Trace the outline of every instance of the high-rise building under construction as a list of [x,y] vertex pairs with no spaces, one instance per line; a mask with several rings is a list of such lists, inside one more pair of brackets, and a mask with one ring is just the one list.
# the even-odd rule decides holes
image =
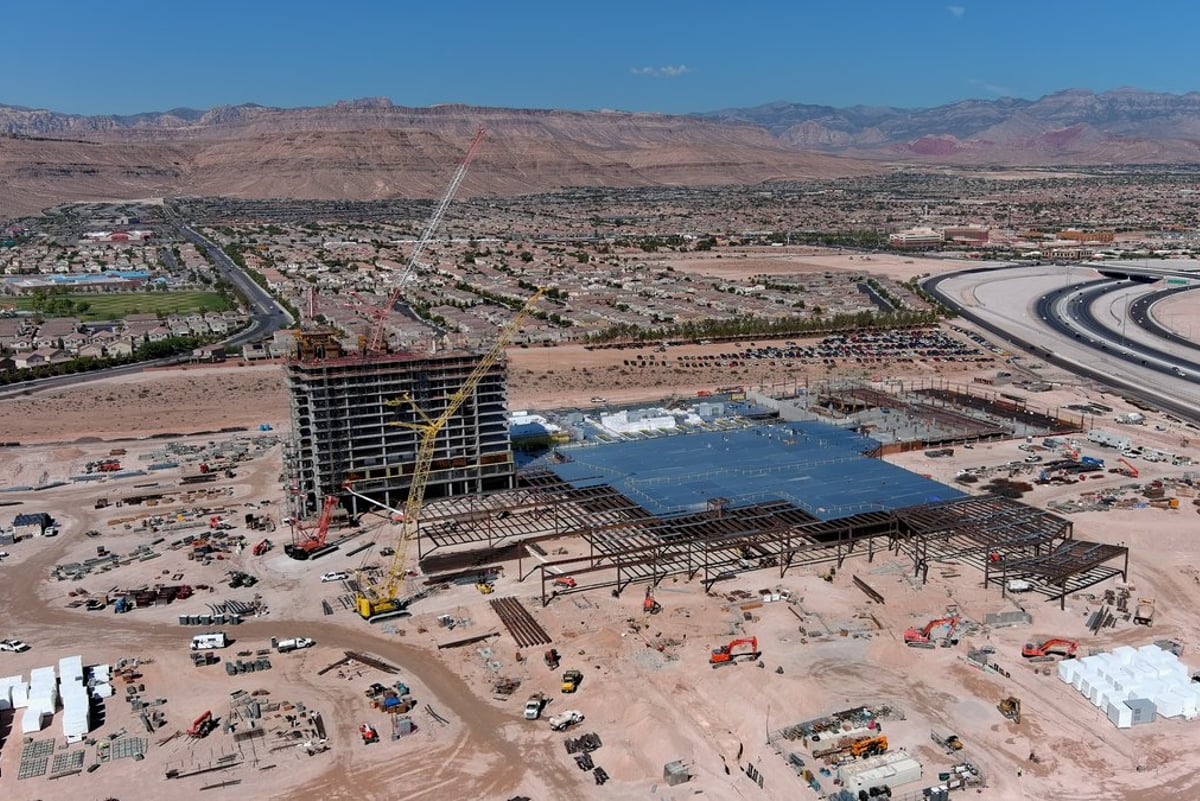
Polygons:
[[[368,511],[369,505],[341,491],[345,482],[352,481],[355,490],[393,508],[404,507],[423,433],[410,425],[440,416],[484,357],[455,351],[436,354],[393,353],[368,356],[343,353],[331,332],[307,332],[300,335],[286,371],[291,408],[293,439],[286,466],[294,514],[312,513],[329,494],[343,495],[343,503],[352,514]],[[438,432],[426,492],[430,498],[511,487],[515,470],[505,415],[506,385],[504,364],[496,364],[484,376],[476,388]]]

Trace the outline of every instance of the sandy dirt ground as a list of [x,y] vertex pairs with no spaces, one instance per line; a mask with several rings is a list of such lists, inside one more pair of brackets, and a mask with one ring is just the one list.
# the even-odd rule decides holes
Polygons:
[[[1197,792],[1193,755],[1200,746],[1200,723],[1171,720],[1118,731],[1075,691],[1019,657],[1023,642],[1054,635],[1080,640],[1083,651],[1170,638],[1185,646],[1184,661],[1199,668],[1200,626],[1192,613],[1200,583],[1196,506],[1181,488],[1179,509],[1129,508],[1071,514],[1077,538],[1128,544],[1134,594],[1158,599],[1153,630],[1121,622],[1093,637],[1084,624],[1110,583],[1067,598],[1065,610],[1039,596],[1002,595],[969,566],[936,563],[922,585],[905,555],[854,556],[827,582],[822,569],[760,570],[717,584],[710,595],[695,581],[668,579],[655,590],[663,613],[644,616],[640,584],[615,598],[606,591],[561,596],[542,609],[537,584],[508,562],[490,597],[468,584],[440,591],[414,605],[413,616],[370,627],[345,608],[347,586],[319,581],[321,573],[376,564],[375,548],[350,554],[360,544],[391,541],[392,524],[373,521],[335,553],[313,563],[294,562],[281,553],[287,526],[268,534],[277,547],[261,557],[237,547],[204,561],[170,545],[188,530],[163,527],[217,516],[250,544],[264,536],[242,524],[247,511],[281,521],[280,446],[269,438],[286,434],[287,407],[280,365],[171,371],[0,401],[4,440],[29,444],[0,449],[0,487],[49,487],[0,493],[9,513],[47,510],[62,524],[60,536],[16,542],[0,565],[1,637],[20,637],[34,646],[24,654],[0,653],[0,676],[14,675],[78,652],[88,665],[138,657],[142,698],[163,698],[164,726],[149,734],[124,698],[127,685],[119,681],[91,738],[146,737],[145,760],[115,759],[81,774],[17,779],[22,738],[11,713],[0,712],[0,798],[159,799],[163,794],[220,799],[651,798],[787,799],[817,797],[786,762],[794,749],[814,768],[819,764],[798,744],[769,745],[766,733],[807,719],[864,704],[890,704],[904,717],[882,723],[893,750],[902,747],[924,764],[923,781],[899,789],[918,792],[965,754],[987,774],[986,799],[1146,799]],[[755,380],[751,374],[677,372],[678,364],[629,369],[633,351],[566,349],[511,350],[511,406],[534,408],[588,404],[592,396],[643,401]],[[171,438],[200,447],[240,437],[262,448],[231,477],[191,487],[179,482],[199,470],[195,460],[144,475],[54,486],[118,447],[129,466],[146,466],[164,442],[139,438],[163,432],[213,432],[239,426],[248,432]],[[271,656],[271,670],[228,677],[222,664],[194,668],[187,642],[199,629],[177,621],[225,601],[254,602],[262,613],[226,629],[236,642],[217,652],[224,663],[270,647],[270,637],[312,636],[315,648]],[[563,695],[539,648],[519,648],[486,602],[515,595],[549,633],[566,666],[585,672],[578,694]],[[596,732],[604,742],[593,758],[612,778],[603,788],[578,767],[545,721],[522,720],[522,701],[535,690],[547,693],[546,715],[578,708],[587,718],[573,733]],[[988,613],[1026,609],[1032,626],[972,630],[956,648],[905,648],[904,630],[944,615],[950,607],[980,624]],[[932,460],[919,451],[892,457],[893,462],[952,484],[960,469],[988,467],[1003,475],[1028,453],[1001,441]],[[81,601],[123,588],[182,583],[197,588],[192,598],[122,614],[85,610]],[[386,713],[370,707],[363,692],[372,682],[407,682],[416,700],[414,733],[393,742]],[[197,741],[181,734],[202,711],[231,718],[231,693],[244,689],[269,706],[248,738],[248,720]],[[1200,458],[1191,430],[1154,414],[1145,426],[1125,429],[1138,443]],[[72,581],[50,579],[53,566],[94,557],[98,546],[126,556],[142,545],[159,554]],[[1033,488],[1027,502],[1083,501],[1136,482],[1108,472],[1079,484]],[[758,637],[762,660],[711,671],[708,650],[744,634]],[[1120,399],[1068,384],[1035,398],[1044,406],[1096,400],[1127,412]],[[57,753],[83,751],[85,768],[97,761],[97,745],[63,746],[58,716],[35,739],[54,739]],[[991,645],[1003,673],[982,672],[965,661],[966,648]],[[1142,481],[1183,476],[1189,467],[1138,462]],[[952,757],[930,742],[930,729],[958,733],[966,749]],[[684,759],[694,778],[675,788],[663,783],[663,764]],[[392,676],[359,661],[335,666],[347,650],[369,654],[399,668]],[[301,707],[320,713],[329,739],[320,751],[308,718],[288,721]],[[1012,694],[1024,700],[1020,725],[1002,719],[995,703]],[[96,500],[159,494],[155,502],[96,508]],[[231,589],[225,582],[232,568],[260,578],[253,588]],[[810,365],[779,381],[829,378],[830,367]],[[501,676],[521,681],[509,700],[494,699],[492,686]],[[857,574],[885,597],[885,604],[872,603],[850,580]],[[357,732],[364,721],[377,727],[384,741],[364,746]],[[892,373],[889,366],[840,365],[833,372]],[[491,635],[481,642],[442,650],[437,645],[472,635]],[[942,366],[947,379],[969,380],[973,368]],[[791,599],[761,604],[760,590],[786,590]],[[743,773],[749,765],[765,778],[761,789]],[[1084,445],[1081,453],[1112,459],[1116,454]],[[822,796],[836,789],[830,777],[820,776]],[[1011,468],[1029,480],[1036,466]],[[171,768],[194,775],[166,780]]]
[[827,249],[795,247],[775,248],[744,248],[732,256],[713,252],[705,254],[690,253],[658,256],[654,259],[655,263],[667,264],[675,270],[727,278],[744,278],[759,274],[783,275],[834,272],[869,273],[886,275],[894,280],[903,282],[915,277],[960,269],[965,265],[961,259],[935,259],[894,254],[873,254],[851,255],[832,253]]
[[[10,494],[25,509],[49,509],[62,524],[61,536],[17,542],[2,565],[5,632],[35,645],[28,654],[2,654],[6,676],[79,652],[88,664],[138,656],[145,698],[165,698],[166,725],[149,735],[124,700],[120,681],[93,738],[123,731],[149,740],[145,761],[115,760],[83,775],[16,780],[19,738],[10,732],[0,757],[0,793],[7,798],[75,796],[81,791],[128,800],[157,797],[165,790],[216,798],[441,798],[448,792],[472,798],[671,798],[792,798],[809,793],[763,733],[858,704],[889,704],[905,717],[883,722],[894,749],[901,746],[922,760],[929,782],[956,761],[929,742],[930,729],[956,732],[988,777],[988,798],[1142,798],[1164,787],[1191,787],[1187,755],[1200,743],[1198,726],[1173,720],[1119,732],[1069,687],[1020,660],[1022,642],[1054,635],[1081,639],[1085,650],[1170,637],[1194,652],[1200,631],[1189,611],[1200,571],[1190,498],[1180,510],[1133,509],[1072,515],[1078,537],[1131,545],[1131,584],[1158,599],[1160,613],[1153,631],[1123,623],[1092,638],[1083,623],[1098,601],[1087,594],[1070,597],[1064,611],[1040,597],[1002,596],[997,587],[983,589],[973,568],[936,564],[926,585],[913,578],[910,560],[886,554],[851,559],[830,583],[815,569],[753,573],[719,585],[711,596],[693,581],[667,580],[655,592],[665,611],[651,618],[641,614],[640,586],[615,599],[603,592],[561,597],[542,610],[534,582],[521,582],[514,563],[497,582],[496,595],[522,598],[570,666],[586,674],[579,694],[563,696],[537,648],[518,649],[472,585],[456,587],[421,602],[411,618],[370,628],[342,608],[345,586],[319,581],[321,571],[359,567],[353,545],[391,536],[390,524],[373,524],[339,552],[310,565],[289,560],[278,548],[261,557],[235,551],[204,564],[159,544],[160,557],[68,582],[46,581],[51,566],[90,557],[98,543],[121,555],[172,534],[145,529],[141,521],[195,513],[237,521],[252,503],[257,514],[279,515],[279,450],[276,446],[187,499],[177,478],[195,473],[194,463],[161,474]],[[236,642],[218,653],[226,661],[269,646],[269,637],[309,636],[319,642],[313,649],[271,656],[271,671],[229,677],[221,665],[193,668],[186,643],[197,628],[178,625],[178,614],[202,614],[214,603],[251,600],[258,595],[264,613],[228,630]],[[550,697],[546,715],[574,707],[588,716],[578,731],[596,731],[605,744],[593,757],[613,778],[601,789],[579,770],[544,723],[521,720],[520,703],[534,690]],[[1024,608],[1033,615],[1033,626],[975,631],[957,648],[926,651],[903,646],[903,629],[943,615],[951,605],[976,622],[989,613]],[[225,719],[237,689],[282,706],[257,721],[266,734],[239,742],[222,729],[199,741],[176,734],[206,709]],[[82,598],[157,583],[184,582],[201,589],[190,599],[121,615],[79,608]],[[1010,441],[958,451],[952,459],[931,459],[916,451],[893,461],[948,482],[963,467],[1006,465],[1026,454]],[[415,733],[393,743],[387,736],[388,717],[368,705],[362,691],[373,681],[408,683],[418,702]],[[0,475],[12,476],[15,462],[31,459],[61,479],[81,462],[106,453],[110,442],[3,450]],[[758,636],[763,662],[708,670],[708,650],[741,635]],[[1106,473],[1093,483],[1033,490],[1030,501],[1062,500],[1130,483]],[[287,722],[300,706],[322,714],[330,750],[308,755],[312,724]],[[357,662],[317,675],[347,649],[373,654],[400,668],[394,677]],[[967,646],[991,645],[1008,677],[971,668],[963,657]],[[94,508],[95,498],[167,492],[159,504]],[[662,783],[662,764],[677,758],[691,765],[693,781],[672,789]],[[1025,717],[1019,726],[1000,718],[994,703],[1009,694],[1023,698]],[[490,686],[499,676],[520,679],[521,687],[508,702],[493,700]],[[793,601],[758,605],[733,596],[742,589],[754,600],[762,589],[789,591]],[[222,580],[235,567],[262,579],[251,589],[231,590]],[[1138,442],[1168,445],[1178,432],[1138,428]],[[438,651],[441,641],[497,631],[481,644]],[[884,606],[870,602],[849,580],[858,574],[886,598]],[[356,730],[366,721],[386,735],[378,745],[362,745]],[[1181,476],[1183,468],[1144,464],[1145,477]],[[125,441],[130,464],[157,445]],[[766,780],[761,791],[737,769],[753,764]],[[174,780],[161,778],[170,768],[186,772],[222,766],[229,767]],[[438,623],[444,615],[457,621],[453,632]],[[55,737],[58,719],[38,737]],[[263,535],[233,527],[253,542]]]
[[1193,292],[1184,292],[1172,296],[1154,305],[1152,313],[1155,319],[1164,326],[1178,334],[1190,338],[1194,335],[1200,336],[1200,326],[1192,327],[1200,314],[1200,298]]

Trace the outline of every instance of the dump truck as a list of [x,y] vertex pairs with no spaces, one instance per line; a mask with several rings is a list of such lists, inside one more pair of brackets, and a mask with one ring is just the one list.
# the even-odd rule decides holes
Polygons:
[[1136,607],[1132,618],[1132,622],[1137,625],[1152,626],[1155,610],[1155,600],[1147,598],[1140,598]]

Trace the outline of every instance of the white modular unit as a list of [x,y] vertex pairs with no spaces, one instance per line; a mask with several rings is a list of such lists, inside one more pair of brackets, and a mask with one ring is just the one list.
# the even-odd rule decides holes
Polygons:
[[1111,701],[1107,706],[1107,718],[1118,728],[1128,728],[1132,726],[1133,710],[1122,701]]
[[22,712],[20,725],[22,734],[32,734],[41,731],[45,726],[52,713],[44,708],[37,706],[26,706]]

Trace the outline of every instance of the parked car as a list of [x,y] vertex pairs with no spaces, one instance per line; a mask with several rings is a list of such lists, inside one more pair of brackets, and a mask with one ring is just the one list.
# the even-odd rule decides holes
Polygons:
[[30,646],[21,640],[13,639],[6,639],[4,640],[0,640],[0,651],[18,652],[22,652],[30,650]]
[[350,577],[348,573],[344,571],[331,571],[323,574],[321,578],[321,582],[332,582],[346,580]]

